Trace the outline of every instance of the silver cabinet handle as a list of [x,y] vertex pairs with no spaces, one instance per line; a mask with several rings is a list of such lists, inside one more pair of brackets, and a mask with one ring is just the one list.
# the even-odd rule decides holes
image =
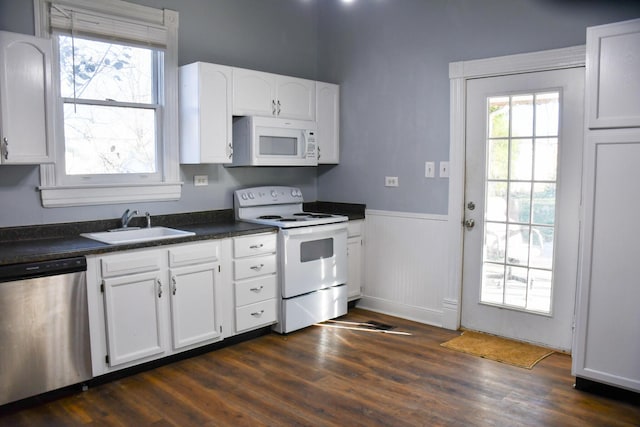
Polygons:
[[259,249],[263,247],[265,245],[261,244],[255,244],[257,245],[252,245],[251,244],[250,249]]
[[272,115],[276,115],[276,101],[274,100],[272,100]]
[[233,155],[233,146],[231,142],[228,145],[228,158],[231,159]]
[[256,292],[256,293],[261,291],[264,287],[264,285],[260,285],[259,287],[250,288],[250,291]]
[[318,145],[317,150],[317,159],[319,160],[321,157],[321,149]]
[[156,279],[157,284],[158,288],[158,298],[161,298],[162,296],[163,291],[162,288],[162,284],[160,279]]
[[4,146],[4,156],[5,160],[8,160],[9,153],[8,142],[8,138],[6,137],[3,138]]
[[255,271],[257,271],[261,270],[264,266],[264,264],[259,264],[261,265],[252,266],[249,268]]
[[177,281],[176,276],[172,276],[171,280],[172,282],[173,287],[172,294],[175,295],[176,295],[177,289]]
[[252,311],[251,316],[257,317],[260,317],[264,312],[264,310],[260,310],[259,312],[253,312]]
[[277,115],[279,116],[281,112],[281,104],[279,100],[277,102]]

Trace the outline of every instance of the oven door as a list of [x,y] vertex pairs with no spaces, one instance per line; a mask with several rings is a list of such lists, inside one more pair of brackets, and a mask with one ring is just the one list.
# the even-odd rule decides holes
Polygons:
[[347,279],[347,222],[342,223],[282,229],[280,231],[280,239],[282,298],[289,298],[329,287],[346,283]]

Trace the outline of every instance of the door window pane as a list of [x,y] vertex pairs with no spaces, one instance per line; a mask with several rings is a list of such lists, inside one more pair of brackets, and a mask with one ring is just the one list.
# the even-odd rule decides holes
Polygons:
[[511,127],[511,137],[529,137],[533,136],[533,95],[520,95],[511,97],[512,120]]
[[546,313],[551,312],[552,279],[555,226],[556,187],[558,156],[559,92],[542,92],[541,93],[491,97],[488,101],[487,121],[488,125],[485,204],[483,266],[481,289],[481,302],[518,309]]

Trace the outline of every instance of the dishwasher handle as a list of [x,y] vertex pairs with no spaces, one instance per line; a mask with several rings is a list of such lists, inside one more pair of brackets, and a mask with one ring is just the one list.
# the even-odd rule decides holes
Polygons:
[[87,264],[84,256],[27,263],[0,266],[0,283],[5,282],[58,275],[83,271],[87,271]]

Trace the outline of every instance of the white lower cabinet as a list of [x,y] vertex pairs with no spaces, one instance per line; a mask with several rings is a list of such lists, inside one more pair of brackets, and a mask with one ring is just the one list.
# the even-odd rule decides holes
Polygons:
[[277,261],[276,254],[277,234],[270,233],[233,238],[233,245],[233,277],[235,317],[235,333],[241,333],[273,324],[277,322]]
[[349,301],[358,299],[362,296],[363,280],[363,255],[364,233],[364,220],[349,221],[348,226],[347,257],[348,255],[348,277],[347,284]]
[[88,269],[87,276],[93,374],[99,375],[221,340],[222,330],[221,271],[220,267],[222,240],[168,246],[158,249],[144,249],[118,252],[114,254],[87,256]]

